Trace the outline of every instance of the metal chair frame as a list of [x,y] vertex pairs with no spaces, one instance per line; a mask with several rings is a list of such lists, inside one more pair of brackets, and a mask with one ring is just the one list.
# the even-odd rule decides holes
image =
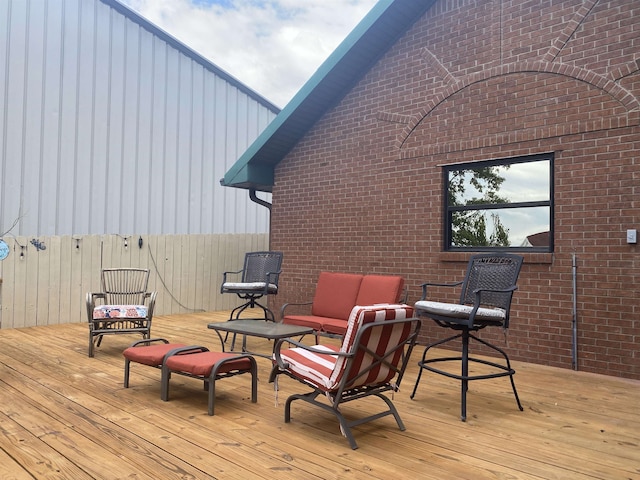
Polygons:
[[[439,326],[451,329],[460,333],[427,345],[418,364],[420,368],[413,391],[410,397],[414,398],[424,369],[461,381],[461,420],[466,422],[467,412],[467,392],[470,381],[508,376],[519,410],[523,410],[513,378],[515,371],[511,366],[508,356],[504,350],[480,338],[472,333],[490,326],[501,326],[506,331],[509,325],[511,301],[514,293],[517,288],[516,284],[523,260],[519,255],[490,253],[473,255],[469,261],[464,281],[452,283],[422,283],[422,300],[427,300],[427,288],[431,286],[446,287],[462,286],[459,304],[473,306],[468,316],[455,317],[425,312],[416,303],[416,316],[432,318]],[[440,357],[427,359],[427,355],[430,349],[458,339],[461,339],[462,349],[461,355]],[[471,339],[499,353],[504,360],[505,364],[470,356],[469,349]],[[497,307],[504,311],[504,319],[477,318],[478,309],[483,307]],[[471,375],[469,371],[469,362],[487,365],[498,370],[490,373]],[[461,363],[461,374],[455,374],[437,367],[432,364],[452,361]]]
[[[347,438],[352,449],[358,448],[351,429],[355,426],[387,416],[392,414],[401,432],[406,429],[394,404],[384,393],[390,391],[394,392],[398,390],[420,330],[421,322],[415,318],[377,321],[364,324],[359,329],[352,347],[346,352],[327,352],[291,339],[283,339],[278,341],[274,350],[275,363],[269,380],[273,383],[278,375],[284,374],[314,389],[310,393],[293,394],[286,400],[284,418],[286,424],[291,421],[291,403],[295,400],[302,400],[333,414],[339,421],[342,433]],[[283,344],[290,344],[318,354],[346,358],[340,383],[336,388],[328,391],[298,376],[288,369],[288,364],[284,362],[280,354]],[[388,407],[384,411],[350,421],[345,418],[340,409],[342,404],[370,396],[379,397]],[[409,324],[409,331],[403,336],[398,336],[399,342],[389,344],[384,352],[372,351],[367,345],[368,339],[386,335],[393,329],[399,328],[403,329]],[[395,374],[389,381],[380,383],[359,385],[361,379],[381,368],[387,368]],[[373,360],[369,366],[359,369],[363,355],[370,356]],[[400,350],[397,363],[392,360]],[[317,400],[318,396],[322,401]]]
[[[242,270],[224,272],[220,292],[236,294],[244,303],[234,308],[230,315],[230,320],[239,319],[242,312],[249,308],[259,307],[264,313],[264,320],[276,321],[272,311],[266,306],[257,301],[264,296],[276,295],[278,290],[278,284],[283,256],[282,252],[270,251],[261,251],[259,252],[249,252],[245,254],[244,266]],[[235,276],[242,276],[238,283],[229,282]]]

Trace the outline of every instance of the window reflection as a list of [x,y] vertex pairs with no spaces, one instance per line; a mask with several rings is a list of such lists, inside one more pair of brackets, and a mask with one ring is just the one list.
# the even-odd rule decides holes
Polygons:
[[445,168],[447,208],[447,248],[518,248],[550,251],[552,247],[552,226],[553,220],[552,197],[552,155],[544,155],[461,166],[453,166]]

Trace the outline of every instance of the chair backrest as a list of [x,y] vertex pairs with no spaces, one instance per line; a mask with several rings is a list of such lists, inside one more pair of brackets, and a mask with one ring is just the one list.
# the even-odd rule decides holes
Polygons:
[[[508,289],[516,285],[523,260],[522,256],[512,254],[493,253],[489,254],[478,254],[471,257],[462,286],[460,303],[473,305],[476,296],[474,291],[478,289]],[[481,292],[481,305],[494,307],[503,309],[508,313],[513,295],[513,291],[505,293],[493,292]]]
[[375,305],[373,306],[357,306],[353,308],[340,351],[353,354],[349,357],[339,357],[330,378],[330,382],[333,387],[342,390],[368,385],[378,385],[389,381],[397,375],[396,383],[399,384],[408,360],[420,329],[420,321],[413,318],[413,308],[406,305]]
[[261,252],[250,252],[246,253],[242,278],[242,283],[265,282],[271,284],[277,287],[284,253],[276,251],[263,251]]
[[108,268],[102,270],[102,292],[106,294],[105,303],[112,305],[139,305],[144,304],[144,296],[147,291],[149,276],[149,270],[136,268]]

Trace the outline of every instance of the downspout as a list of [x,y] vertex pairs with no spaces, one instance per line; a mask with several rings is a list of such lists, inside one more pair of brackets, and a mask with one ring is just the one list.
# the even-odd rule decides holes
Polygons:
[[271,210],[272,204],[264,200],[257,197],[255,188],[251,188],[249,189],[250,197],[251,201],[252,201],[262,206],[266,207],[269,211],[271,214]]
[[577,269],[576,256],[574,252],[572,255],[572,286],[573,294],[572,317],[572,366],[573,370],[578,370],[577,355],[577,273]]

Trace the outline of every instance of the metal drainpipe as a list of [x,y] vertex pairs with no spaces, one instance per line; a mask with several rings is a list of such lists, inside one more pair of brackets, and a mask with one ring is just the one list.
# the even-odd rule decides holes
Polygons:
[[574,252],[572,255],[572,283],[573,295],[572,318],[572,366],[573,370],[578,370],[577,355],[577,273],[576,275],[577,269],[576,256]]
[[249,190],[251,202],[252,201],[267,208],[271,214],[271,210],[272,204],[261,199],[257,197],[255,188],[252,188]]

